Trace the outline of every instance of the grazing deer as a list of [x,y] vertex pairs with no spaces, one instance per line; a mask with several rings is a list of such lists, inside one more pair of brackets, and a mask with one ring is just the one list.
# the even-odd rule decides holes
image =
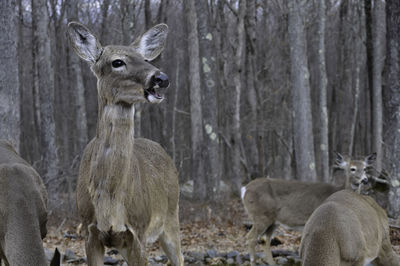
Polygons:
[[343,190],[333,194],[315,210],[307,222],[304,228],[300,249],[300,254],[303,260],[303,266],[342,266],[346,265],[353,266],[363,266],[371,263],[378,266],[399,266],[400,262],[399,258],[392,249],[389,232],[388,218],[385,211],[371,197],[362,195],[348,190]]
[[[37,172],[24,160],[19,156],[10,143],[4,140],[0,140],[0,265],[22,266],[25,265],[49,265],[44,252],[42,240],[46,235],[47,231],[46,227],[47,219],[47,193],[41,178]],[[57,255],[57,250],[50,265],[60,265],[60,259]]]
[[98,79],[97,85],[99,112],[96,136],[85,148],[80,167],[77,188],[77,207],[83,223],[83,229],[87,231],[86,250],[89,265],[103,265],[104,246],[117,248],[129,265],[145,265],[147,260],[145,253],[146,242],[153,242],[159,239],[162,247],[173,265],[184,265],[180,245],[178,211],[179,188],[177,171],[172,160],[158,143],[145,139],[134,139],[134,104],[143,101],[158,103],[163,100],[165,91],[169,85],[168,77],[148,62],[156,58],[163,51],[168,29],[167,25],[161,24],[154,26],[129,46],[108,46],[102,47],[94,35],[85,26],[72,21],[68,26],[68,33],[74,49],[79,56],[90,63],[91,69]]
[[346,179],[343,186],[336,186],[324,183],[312,183],[289,180],[265,178],[259,178],[252,181],[246,186],[242,188],[241,195],[245,209],[253,223],[252,228],[246,237],[249,246],[250,258],[252,265],[255,265],[255,249],[258,237],[266,232],[267,240],[264,247],[266,259],[269,264],[275,264],[271,253],[269,241],[276,226],[275,223],[278,222],[291,227],[302,227],[315,209],[327,198],[332,194],[345,188],[350,189],[357,189],[361,183],[365,183],[368,179],[366,175],[367,168],[372,165],[376,158],[375,153],[368,156],[363,160],[352,160],[337,153],[337,157],[335,163],[337,167],[344,170]]

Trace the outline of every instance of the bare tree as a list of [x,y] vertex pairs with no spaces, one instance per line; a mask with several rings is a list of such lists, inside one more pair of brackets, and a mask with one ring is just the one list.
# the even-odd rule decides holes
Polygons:
[[[353,91],[354,96],[352,105],[353,109],[350,125],[350,136],[349,140],[348,153],[352,155],[358,137],[356,134],[357,121],[360,121],[360,117],[359,113],[360,109],[359,101],[360,103],[361,81],[361,74],[360,76],[362,61],[361,54],[357,52],[353,53],[352,52],[352,56],[354,64],[354,74],[352,74],[354,80]],[[364,3],[360,1],[360,5],[356,7],[354,11],[358,16],[350,16],[352,26],[358,28],[357,32],[360,32],[360,36],[356,35],[353,42],[354,51],[360,51],[362,48],[363,26],[362,28],[363,23],[362,22],[365,15],[365,9],[363,5]],[[359,17],[362,19],[357,19]]]
[[42,157],[42,163],[41,167],[44,172],[43,178],[44,176],[45,183],[57,175],[59,163],[57,151],[55,130],[54,113],[54,109],[53,105],[54,99],[54,74],[51,62],[51,58],[50,39],[48,27],[49,23],[49,17],[45,0],[32,0],[32,17],[33,47],[35,71],[37,80],[36,84],[38,87],[40,106],[40,124]]
[[101,18],[102,18],[101,22],[100,37],[100,41],[104,44],[106,41],[106,39],[108,27],[107,28],[108,22],[108,17],[109,13],[110,3],[111,0],[103,0],[103,2],[101,6]]
[[16,150],[18,151],[20,147],[20,103],[18,69],[18,62],[16,62],[17,54],[17,26],[16,19],[17,15],[15,1],[7,0],[2,2],[0,9],[0,30],[2,33],[0,37],[1,65],[0,63],[0,137],[11,141]]
[[385,1],[381,0],[375,0],[372,15],[372,54],[372,96],[372,113],[373,135],[373,151],[377,152],[377,168],[380,172],[382,161],[382,140],[383,120],[382,116],[383,112],[382,99],[382,74],[384,65],[385,57],[386,20]]
[[204,173],[202,144],[204,140],[202,118],[203,120],[201,100],[201,93],[199,51],[199,45],[197,23],[197,18],[194,0],[187,0],[189,1],[184,1],[187,25],[188,25],[188,44],[189,66],[190,105],[191,123],[191,133],[192,155],[191,161],[192,165],[192,177],[194,181],[194,198],[198,200],[204,200],[206,196],[206,182]]
[[294,0],[289,2],[289,20],[288,28],[290,44],[291,74],[293,105],[293,119],[294,141],[294,145],[296,161],[296,172],[299,179],[305,181],[316,181],[316,176],[314,150],[314,145],[312,127],[312,121],[309,78],[306,41],[305,34],[305,26],[303,21],[302,14],[304,7],[301,3],[304,1]]
[[150,27],[152,23],[152,14],[150,4],[151,1],[149,0],[144,0],[144,11],[145,21],[145,25],[146,27]]
[[329,178],[329,143],[328,136],[329,124],[328,119],[327,96],[327,83],[328,83],[326,71],[325,52],[326,54],[325,44],[326,4],[326,0],[319,1],[318,14],[318,68],[319,90],[320,95],[319,96],[320,122],[320,145],[321,169],[321,181],[328,182]]
[[[75,116],[73,120],[77,133],[76,139],[77,147],[77,153],[81,154],[86,145],[88,141],[87,116],[86,118],[85,88],[83,82],[82,71],[80,61],[78,57],[73,53],[69,50],[69,58],[70,66],[69,64],[70,77],[69,75],[70,90],[73,96],[72,98],[75,102],[74,101]],[[77,0],[73,0],[71,1],[67,1],[67,17],[68,21],[77,21],[78,17]]]
[[385,63],[386,72],[385,81],[386,87],[384,91],[385,113],[385,125],[386,161],[386,166],[391,170],[392,186],[389,198],[389,215],[396,217],[400,214],[400,176],[397,174],[400,173],[400,133],[398,129],[400,128],[400,78],[400,33],[399,29],[400,21],[400,2],[395,0],[386,0],[387,32],[387,59]]
[[218,115],[217,95],[218,81],[217,74],[216,55],[213,36],[213,31],[210,24],[210,16],[207,1],[195,1],[199,39],[199,44],[201,63],[201,82],[203,123],[205,131],[203,143],[204,163],[210,167],[204,167],[204,173],[206,181],[206,190],[207,198],[212,198],[214,188],[218,182],[220,173],[219,169],[220,165],[219,156],[219,140]]
[[239,4],[237,12],[237,44],[235,48],[234,63],[234,67],[233,80],[235,88],[232,98],[233,102],[233,120],[231,129],[232,141],[232,152],[233,154],[232,163],[233,177],[232,175],[233,186],[234,192],[238,192],[242,184],[243,176],[241,154],[242,142],[240,113],[240,109],[242,85],[242,81],[244,66],[244,60],[245,32],[245,28],[244,23],[246,11],[246,0],[239,0]]
[[258,122],[260,117],[260,110],[258,100],[259,89],[257,89],[256,64],[256,56],[258,52],[256,50],[256,0],[251,0],[246,2],[247,8],[246,7],[245,24],[246,39],[245,60],[245,68],[244,75],[246,91],[245,95],[248,102],[246,125],[242,125],[242,131],[245,139],[247,139],[246,149],[246,162],[249,174],[254,177],[262,175],[262,169],[258,166],[263,164],[259,155],[260,145],[259,141],[261,128]]
[[133,40],[133,36],[134,28],[136,23],[135,8],[135,4],[128,0],[120,0],[121,23],[121,26],[123,42],[124,45],[130,44]]

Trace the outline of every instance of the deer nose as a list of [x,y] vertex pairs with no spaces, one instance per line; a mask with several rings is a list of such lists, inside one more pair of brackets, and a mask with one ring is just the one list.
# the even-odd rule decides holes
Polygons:
[[369,181],[367,177],[363,178],[361,181],[363,185],[364,183],[364,185],[368,183],[368,181]]
[[167,75],[161,72],[158,74],[153,76],[152,78],[152,82],[156,85],[157,85],[161,88],[166,88],[170,85],[169,80]]

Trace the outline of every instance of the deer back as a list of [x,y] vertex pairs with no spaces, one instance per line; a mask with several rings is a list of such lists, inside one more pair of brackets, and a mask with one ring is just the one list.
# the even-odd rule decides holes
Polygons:
[[276,220],[288,226],[299,226],[304,225],[311,213],[328,197],[333,193],[342,188],[328,184],[320,183],[314,183],[266,178],[259,178],[249,183],[246,187],[246,192],[243,198],[243,202],[246,209],[253,221],[258,221],[257,216],[266,216],[272,220]]

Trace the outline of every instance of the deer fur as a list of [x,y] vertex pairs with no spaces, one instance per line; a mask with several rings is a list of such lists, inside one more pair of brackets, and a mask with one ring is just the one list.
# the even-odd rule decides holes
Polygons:
[[[4,140],[0,140],[0,261],[6,265],[16,266],[23,265],[48,265],[44,252],[42,240],[46,235],[47,231],[46,227],[47,219],[47,193],[39,174],[24,160],[20,157],[9,142]],[[59,259],[52,261],[51,265],[60,265]]]
[[110,46],[102,47],[95,36],[84,26],[73,21],[69,25],[69,34],[72,45],[79,56],[90,63],[93,72],[98,80],[97,84],[99,108],[98,122],[96,136],[86,147],[81,162],[77,187],[77,205],[83,224],[83,229],[87,231],[86,250],[89,265],[103,265],[104,247],[113,247],[118,249],[129,265],[145,265],[147,261],[145,250],[146,243],[159,239],[162,247],[173,265],[184,265],[180,247],[178,211],[179,186],[176,168],[172,160],[159,144],[146,139],[134,139],[134,103],[147,102],[157,103],[162,101],[164,92],[169,84],[164,74],[147,62],[157,57],[162,51],[165,41],[168,27],[164,24],[158,24],[143,35],[130,46]]
[[363,266],[371,263],[378,266],[396,266],[400,265],[400,260],[393,250],[391,245],[389,231],[388,218],[385,211],[370,197],[346,190],[342,190],[333,194],[321,205],[315,210],[307,222],[304,229],[300,249],[300,254],[303,260],[303,266],[343,266],[347,265],[358,266]]
[[252,265],[255,265],[255,250],[258,238],[265,233],[267,238],[265,242],[264,249],[268,264],[275,264],[270,248],[270,239],[276,226],[276,222],[298,229],[304,226],[313,211],[327,198],[332,194],[343,189],[357,189],[361,183],[367,180],[366,173],[367,169],[376,160],[376,154],[372,154],[368,156],[363,160],[352,160],[347,156],[343,156],[338,153],[335,163],[337,167],[344,170],[346,179],[342,186],[336,186],[324,183],[314,183],[280,179],[264,178],[259,178],[252,181],[246,186],[242,188],[241,194],[244,206],[253,224],[252,228],[246,237],[249,247],[250,257]]

